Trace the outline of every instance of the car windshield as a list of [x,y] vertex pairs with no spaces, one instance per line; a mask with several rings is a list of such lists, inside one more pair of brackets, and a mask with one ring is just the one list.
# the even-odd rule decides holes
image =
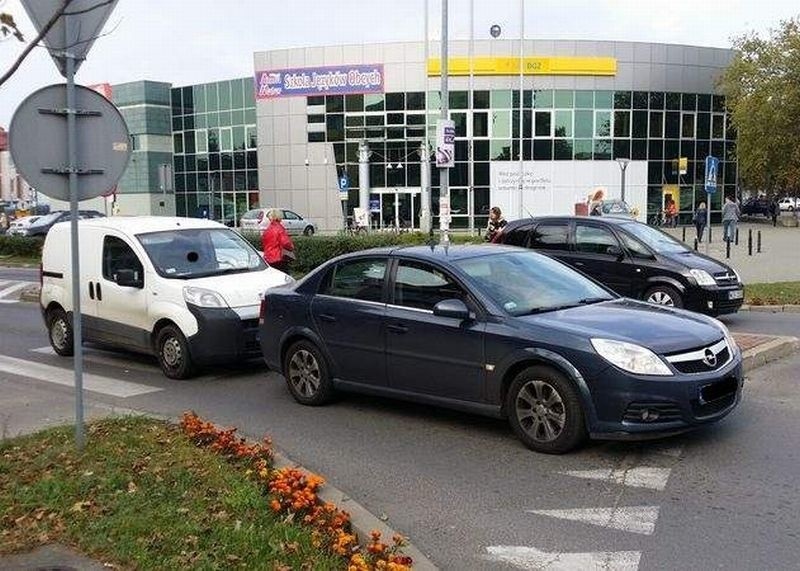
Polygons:
[[63,213],[58,211],[40,217],[36,221],[37,224],[48,224],[53,222],[57,220]]
[[630,209],[626,203],[621,201],[606,201],[602,203],[601,209],[604,214],[630,213]]
[[232,230],[220,228],[201,228],[163,231],[136,235],[158,273],[163,277],[179,279],[188,279],[234,273],[261,271],[267,267],[260,254],[245,240]]
[[614,299],[613,295],[600,286],[561,263],[545,256],[530,252],[512,252],[464,259],[454,262],[460,269],[467,274],[477,287],[496,302],[510,315],[519,316],[579,306]]
[[641,223],[622,224],[623,229],[638,239],[652,249],[655,253],[680,253],[690,251],[686,245],[664,232]]

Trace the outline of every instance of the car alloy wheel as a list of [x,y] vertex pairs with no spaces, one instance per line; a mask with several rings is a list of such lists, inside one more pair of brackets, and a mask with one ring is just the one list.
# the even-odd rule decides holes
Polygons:
[[659,290],[654,292],[648,297],[647,301],[651,303],[673,307],[675,306],[675,302],[669,294],[663,291]]
[[679,292],[672,287],[665,285],[659,285],[650,289],[644,294],[643,299],[649,303],[669,307],[683,308],[683,301]]
[[315,357],[307,350],[302,349],[294,353],[289,363],[288,372],[288,377],[289,381],[300,394],[308,398],[312,398],[319,389],[320,385],[320,367]]
[[318,406],[326,403],[332,399],[335,392],[327,361],[316,345],[306,340],[302,340],[293,344],[285,353],[283,370],[289,390],[295,400],[303,405]]
[[309,226],[305,228],[303,234],[306,236],[313,236],[315,232],[314,228],[311,226]]
[[516,399],[516,416],[521,426],[536,442],[551,442],[557,439],[564,429],[566,418],[566,413],[563,400],[556,389],[545,380],[533,380],[526,383],[518,393]]

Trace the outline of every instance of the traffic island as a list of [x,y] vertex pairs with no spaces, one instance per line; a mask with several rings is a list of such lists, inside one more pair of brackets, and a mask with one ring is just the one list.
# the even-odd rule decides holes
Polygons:
[[757,368],[790,355],[800,350],[800,341],[796,337],[734,333],[733,336],[742,353],[743,365],[745,372],[749,372]]

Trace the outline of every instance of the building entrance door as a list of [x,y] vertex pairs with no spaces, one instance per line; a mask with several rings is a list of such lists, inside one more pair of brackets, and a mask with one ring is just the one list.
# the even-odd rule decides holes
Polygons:
[[420,219],[421,195],[419,190],[407,189],[387,189],[378,191],[377,196],[379,200],[380,212],[372,212],[372,226],[382,229],[419,230]]

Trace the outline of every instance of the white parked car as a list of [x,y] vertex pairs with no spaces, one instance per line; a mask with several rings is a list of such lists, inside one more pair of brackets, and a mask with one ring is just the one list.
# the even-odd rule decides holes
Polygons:
[[785,197],[778,201],[780,211],[787,211],[792,212],[798,208],[798,201],[791,197]]
[[[287,209],[280,209],[283,214],[283,224],[289,235],[301,235],[311,236],[316,232],[316,228],[313,223],[292,211]],[[250,210],[243,215],[240,221],[240,229],[244,231],[256,231],[263,232],[269,224],[267,215],[271,208],[260,208]]]
[[39,216],[33,215],[19,218],[13,221],[8,228],[7,234],[12,235],[26,235],[29,227],[41,217]]
[[[114,217],[79,221],[82,320],[84,340],[156,355],[166,377],[181,379],[191,377],[197,366],[260,356],[258,329],[261,295],[269,288],[294,282],[291,277],[267,265],[258,251],[236,232],[216,222],[201,219],[160,217]],[[73,354],[72,300],[69,223],[58,223],[47,234],[43,249],[41,305],[51,344],[57,355],[68,356]]]

